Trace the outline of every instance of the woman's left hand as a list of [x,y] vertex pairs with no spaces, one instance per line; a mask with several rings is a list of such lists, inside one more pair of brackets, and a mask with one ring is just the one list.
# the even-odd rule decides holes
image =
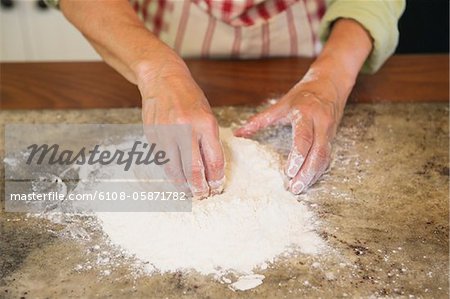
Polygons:
[[250,118],[244,126],[235,131],[235,136],[248,137],[266,127],[276,123],[291,123],[293,132],[292,148],[284,171],[289,179],[288,189],[295,194],[299,194],[316,182],[329,166],[331,159],[331,144],[342,116],[348,94],[340,95],[335,81],[329,76],[320,74],[310,70],[301,81],[297,84],[275,104],[264,111]]

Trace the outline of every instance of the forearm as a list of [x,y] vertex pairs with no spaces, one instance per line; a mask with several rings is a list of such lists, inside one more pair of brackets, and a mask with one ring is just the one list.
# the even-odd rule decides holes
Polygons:
[[340,104],[344,105],[352,89],[359,71],[372,50],[372,40],[369,34],[360,24],[353,20],[349,19],[340,19],[335,22],[328,40],[324,46],[323,50],[311,67],[309,72],[316,75],[328,78],[334,83],[338,99]]
[[70,0],[61,0],[60,7],[67,19],[76,27],[81,31],[107,63],[114,68],[132,83],[137,84],[145,77],[150,77],[152,72],[158,72],[161,68],[163,64],[167,64],[168,61],[172,61],[176,64],[183,65],[181,59],[166,45],[162,42],[148,30],[144,26],[135,13],[127,0],[92,0],[88,1]]

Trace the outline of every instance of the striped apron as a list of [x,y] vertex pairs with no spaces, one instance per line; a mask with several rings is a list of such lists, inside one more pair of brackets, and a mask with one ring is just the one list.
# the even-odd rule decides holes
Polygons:
[[144,23],[146,27],[183,57],[222,58],[251,58],[301,56],[310,57],[315,56],[321,51],[321,44],[318,38],[319,24],[325,10],[325,0],[129,0],[132,6]]

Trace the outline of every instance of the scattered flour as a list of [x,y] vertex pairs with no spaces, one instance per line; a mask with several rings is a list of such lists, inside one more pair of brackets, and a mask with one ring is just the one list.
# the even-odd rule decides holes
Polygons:
[[[172,272],[182,270],[195,270],[203,274],[212,274],[220,276],[230,272],[251,275],[256,268],[264,269],[281,254],[295,251],[308,254],[318,254],[324,247],[324,241],[315,233],[316,224],[312,212],[283,187],[283,178],[278,157],[256,141],[234,137],[229,129],[220,130],[227,160],[226,172],[227,180],[224,193],[199,201],[193,201],[192,212],[102,212],[97,214],[104,231],[114,244],[118,245],[141,260],[148,263],[147,271]],[[232,289],[249,289],[262,283],[263,277],[245,276],[232,285]]]
[[266,276],[262,275],[255,274],[253,275],[247,275],[239,277],[239,279],[235,282],[231,284],[230,284],[229,288],[233,290],[237,290],[244,291],[254,288],[262,284],[265,277]]
[[[256,287],[263,282],[264,276],[253,271],[263,271],[280,256],[289,256],[298,252],[308,254],[319,254],[325,247],[325,243],[316,232],[317,224],[313,213],[293,195],[284,189],[282,168],[277,154],[253,140],[233,137],[230,129],[221,129],[221,135],[227,160],[226,171],[227,180],[224,193],[199,201],[193,201],[192,212],[99,212],[95,215],[102,228],[113,244],[118,245],[124,253],[134,256],[145,264],[147,273],[185,271],[194,270],[202,274],[211,274],[228,284],[231,289],[243,291]],[[79,184],[74,190],[64,189],[65,192],[83,193],[83,188],[101,190],[110,187],[95,179],[109,177],[116,171],[109,166],[96,168],[86,165],[77,170],[81,178],[89,180],[87,185]],[[65,231],[74,238],[86,240],[90,238],[80,223],[70,220]],[[50,213],[35,214],[58,223],[64,223],[64,219],[72,215],[64,211],[64,207],[59,206]],[[112,147],[124,150],[131,147],[136,138],[132,136],[125,141]],[[100,253],[96,264],[110,263],[109,256]],[[230,273],[238,274],[239,278],[234,282],[225,276]],[[129,171],[130,180],[139,179],[139,173]],[[5,163],[11,166],[15,165],[15,159],[5,159]],[[40,181],[33,185],[34,192],[41,190]],[[92,268],[90,264],[84,267],[79,264],[77,270]],[[142,190],[127,190],[130,191],[145,191],[145,185],[141,185]],[[60,180],[55,179],[55,183],[59,190]],[[105,276],[110,274],[110,269],[106,269]]]

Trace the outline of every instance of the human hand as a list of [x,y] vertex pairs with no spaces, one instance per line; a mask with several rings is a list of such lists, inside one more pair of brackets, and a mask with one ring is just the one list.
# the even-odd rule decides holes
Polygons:
[[[219,131],[217,122],[211,110],[208,102],[204,94],[193,79],[187,67],[181,59],[166,59],[162,65],[157,68],[153,66],[142,71],[138,80],[138,86],[142,96],[142,116],[144,125],[159,125],[170,124],[191,125],[192,135],[191,143],[187,144],[173,138],[163,137],[166,149],[170,150],[171,161],[165,170],[169,177],[181,179],[181,184],[187,184],[194,197],[200,199],[215,194],[221,193],[225,179],[223,150],[219,138]],[[191,173],[186,173],[187,169],[191,169]]]
[[248,137],[266,127],[276,123],[291,123],[293,132],[292,146],[285,169],[285,173],[289,179],[288,189],[295,194],[299,194],[315,183],[326,170],[331,160],[331,143],[336,133],[337,128],[343,113],[346,98],[348,94],[341,96],[335,83],[329,76],[318,74],[310,70],[305,77],[275,104],[264,111],[250,118],[246,124],[235,131],[235,136]]

